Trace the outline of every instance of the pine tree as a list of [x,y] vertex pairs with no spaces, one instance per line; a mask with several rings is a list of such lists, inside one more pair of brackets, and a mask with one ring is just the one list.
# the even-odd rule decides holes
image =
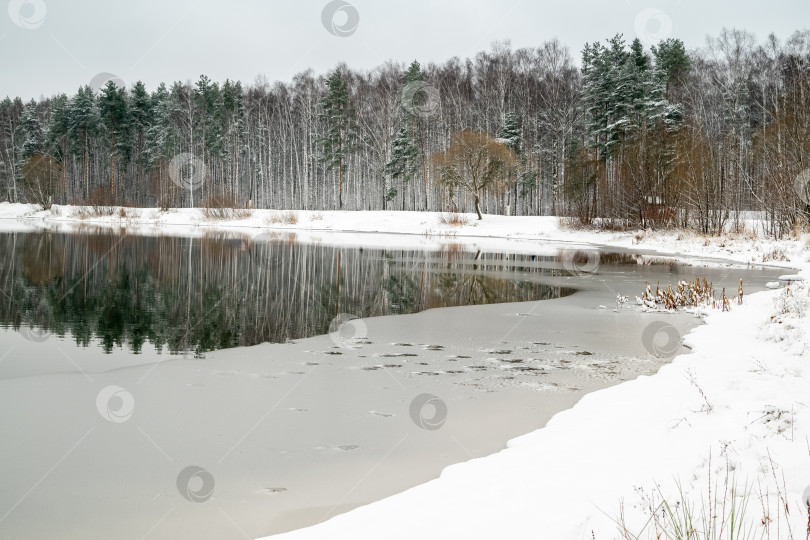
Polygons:
[[609,122],[608,102],[610,89],[610,84],[607,80],[610,67],[607,61],[607,52],[604,46],[596,42],[592,44],[586,44],[583,50],[582,59],[583,89],[582,98],[585,115],[585,134],[587,138],[587,145],[595,150],[598,157],[604,158],[607,144],[605,130]]
[[[415,113],[413,106],[422,104],[428,97],[423,89],[411,96],[412,103],[403,103],[403,120],[405,124],[409,128],[411,135],[411,146],[416,144],[415,139],[418,139],[418,149],[421,160],[423,176],[424,210],[428,210],[427,173],[427,159],[425,149],[425,128],[423,118]],[[406,71],[404,77],[406,85],[413,85],[425,80],[425,76],[418,61],[414,60]]]
[[[218,159],[221,153],[222,104],[220,91],[217,83],[212,83],[207,76],[201,75],[194,90],[193,103],[195,112],[194,117],[197,123],[197,129],[201,142],[201,157],[203,164]],[[206,182],[202,182],[203,196],[206,188]]]
[[145,152],[147,131],[152,123],[153,119],[152,101],[143,83],[138,80],[132,89],[130,96],[130,125],[133,149],[135,154],[136,173],[135,186],[140,186],[144,175],[144,171],[148,164],[147,158]]
[[343,182],[347,167],[347,159],[356,149],[356,135],[355,112],[350,102],[348,87],[338,69],[326,79],[327,93],[320,103],[322,111],[319,117],[325,125],[326,134],[319,139],[322,150],[322,155],[318,160],[325,165],[327,171],[338,170],[338,194],[339,208],[343,208]]
[[65,190],[67,190],[67,171],[68,147],[70,132],[70,102],[66,94],[61,94],[51,99],[51,108],[46,130],[46,138],[48,146],[52,148],[51,153],[60,165],[62,177],[62,184]]
[[665,85],[665,99],[673,101],[678,97],[671,95],[685,83],[686,77],[691,68],[691,61],[681,40],[671,38],[662,41],[656,46],[652,46],[652,52],[655,59],[656,68]]
[[116,158],[119,158],[124,167],[129,158],[130,152],[129,130],[130,124],[126,90],[118,87],[111,79],[102,90],[98,101],[100,117],[104,135],[108,145],[110,158],[110,173],[109,182],[110,196],[115,200],[116,192],[115,174],[116,170]]
[[90,167],[90,142],[99,134],[100,118],[93,89],[89,85],[80,88],[72,100],[70,106],[70,133],[71,137],[80,150],[80,160],[82,164],[82,187],[85,197],[89,195]]
[[244,129],[244,118],[245,112],[242,87],[240,82],[233,83],[227,79],[222,88],[222,123],[223,151],[227,165],[230,170],[228,176],[231,183],[231,193],[237,193],[241,187],[237,184],[240,177],[239,165],[243,150],[242,142],[245,136]]
[[164,170],[168,159],[179,151],[180,139],[178,130],[173,118],[180,109],[176,93],[169,91],[162,83],[151,96],[150,103],[152,114],[152,122],[146,132],[145,149],[145,160],[149,169],[158,169],[158,203],[161,208],[167,207],[171,201],[167,192],[168,183],[164,178]]

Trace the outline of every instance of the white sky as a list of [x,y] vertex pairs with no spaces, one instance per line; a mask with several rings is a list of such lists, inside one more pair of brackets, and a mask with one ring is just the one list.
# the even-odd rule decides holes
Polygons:
[[[289,81],[295,73],[311,68],[321,74],[342,60],[355,69],[369,69],[389,59],[406,62],[416,59],[424,64],[457,56],[463,58],[488,48],[493,41],[510,39],[514,47],[534,47],[555,36],[570,47],[577,61],[584,42],[600,41],[620,31],[630,42],[637,34],[636,23],[648,14],[659,14],[646,26],[640,26],[650,40],[662,35],[683,39],[689,49],[703,45],[707,34],[716,35],[723,26],[752,30],[760,40],[772,32],[785,39],[795,30],[810,28],[810,0],[505,0],[350,0],[360,19],[355,33],[346,37],[331,35],[320,20],[326,0],[2,0],[9,9],[0,11],[0,97],[18,95],[26,99],[61,92],[71,93],[101,72],[114,73],[127,83],[143,80],[151,91],[160,81],[195,80],[203,73],[215,80],[231,79],[251,83],[260,73],[272,81]],[[337,13],[336,23],[344,23],[346,13]]]

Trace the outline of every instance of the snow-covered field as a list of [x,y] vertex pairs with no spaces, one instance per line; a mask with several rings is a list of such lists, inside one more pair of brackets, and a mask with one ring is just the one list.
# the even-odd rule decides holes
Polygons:
[[[681,496],[687,501],[699,523],[704,512],[715,516],[714,533],[695,538],[806,538],[810,473],[810,350],[808,346],[810,291],[803,283],[792,283],[790,287],[746,296],[742,305],[733,304],[730,312],[710,311],[704,324],[684,339],[693,353],[681,356],[655,374],[589,394],[570,410],[557,414],[544,428],[513,440],[498,454],[447,467],[438,479],[309,528],[282,535],[289,539],[332,538],[525,538],[572,539],[653,538],[667,520],[665,499],[673,512],[682,512]],[[208,221],[196,210],[128,209],[105,217],[84,217],[81,222],[142,233],[173,228],[186,234],[201,234],[208,229],[228,229],[253,236],[287,229],[303,236],[324,231],[345,232],[344,241],[362,243],[393,240],[355,233],[398,233],[404,246],[437,242],[470,242],[490,247],[519,245],[539,248],[544,239],[597,244],[799,268],[802,276],[810,277],[810,265],[805,240],[769,241],[751,232],[714,238],[675,232],[605,233],[562,229],[555,218],[486,216],[480,223],[469,215],[467,225],[443,225],[438,214],[387,212],[296,212],[254,211],[249,218],[235,221]],[[0,204],[0,218],[14,219],[0,224],[1,229],[75,223],[83,211],[65,206],[42,212],[25,205]],[[742,518],[757,534],[728,536],[729,523],[722,519],[741,504],[748,504]],[[619,521],[629,533],[620,533]]]

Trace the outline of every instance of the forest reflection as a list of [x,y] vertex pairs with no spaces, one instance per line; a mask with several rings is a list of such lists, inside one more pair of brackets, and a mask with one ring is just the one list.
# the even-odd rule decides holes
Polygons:
[[33,328],[61,336],[70,335],[81,347],[97,343],[108,353],[116,347],[125,347],[138,354],[145,343],[152,343],[160,352],[201,354],[217,349],[276,342],[327,333],[332,319],[340,312],[362,317],[412,313],[431,308],[548,299],[568,295],[574,290],[539,283],[537,279],[560,272],[534,256],[472,252],[457,243],[436,251],[336,247],[296,242],[294,237],[263,236],[255,239],[230,235],[210,235],[200,238],[130,236],[104,232],[86,234],[40,233],[0,233],[0,326],[15,329]]

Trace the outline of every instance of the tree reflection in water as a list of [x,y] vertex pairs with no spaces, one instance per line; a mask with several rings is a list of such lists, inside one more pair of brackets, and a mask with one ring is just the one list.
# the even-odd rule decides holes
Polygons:
[[262,238],[257,241],[234,235],[213,234],[198,238],[132,236],[103,232],[72,234],[45,232],[0,234],[0,325],[13,328],[36,327],[64,337],[67,333],[82,347],[96,342],[107,352],[123,346],[138,354],[146,342],[172,353],[190,352],[198,355],[217,349],[294,339],[326,333],[331,320],[340,312],[362,317],[412,313],[430,308],[556,298],[572,291],[526,279],[556,274],[551,265],[537,264],[534,257],[470,252],[457,243],[440,250],[424,251],[350,248],[298,243],[294,237]]

